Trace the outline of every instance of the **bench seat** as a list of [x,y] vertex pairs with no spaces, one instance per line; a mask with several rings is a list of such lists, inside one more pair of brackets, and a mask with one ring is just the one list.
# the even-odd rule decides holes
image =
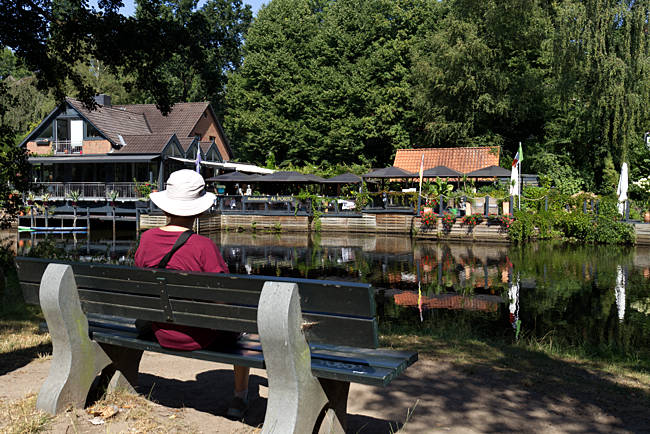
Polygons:
[[[30,258],[17,258],[18,273],[25,300],[42,307],[53,342],[53,361],[50,373],[39,394],[36,407],[51,413],[60,412],[70,404],[82,406],[96,373],[110,379],[109,388],[130,387],[137,382],[138,367],[143,351],[147,351],[268,370],[269,397],[263,432],[310,432],[318,426],[325,432],[343,432],[346,422],[348,390],[351,382],[384,387],[417,360],[417,352],[377,349],[378,331],[373,292],[369,284],[275,277],[182,272],[171,270],[155,270],[98,264],[76,263]],[[138,320],[165,322],[246,333],[231,348],[182,351],[163,348],[154,340],[141,337],[135,324]]]
[[[354,347],[319,344],[309,344],[312,362],[312,374],[317,377],[375,386],[386,386],[407,368],[418,360],[417,352],[376,349],[363,349]],[[132,319],[88,314],[89,337],[100,343],[128,348],[227,364],[237,365],[266,370],[261,344],[255,335],[244,335],[234,347],[222,349],[221,351],[209,350],[181,351],[164,348],[155,341],[141,338]],[[47,324],[43,322],[40,326],[41,331],[47,332]]]

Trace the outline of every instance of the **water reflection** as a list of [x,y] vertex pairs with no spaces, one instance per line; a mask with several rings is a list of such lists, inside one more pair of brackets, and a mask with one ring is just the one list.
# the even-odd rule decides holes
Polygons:
[[[650,332],[650,248],[576,246],[560,244],[541,244],[518,246],[480,244],[451,244],[416,242],[402,236],[287,234],[221,232],[209,235],[218,244],[232,273],[286,276],[370,282],[376,290],[378,310],[382,329],[429,334],[460,333],[471,336],[511,339],[526,337],[545,345],[560,345],[611,354],[643,353],[640,357],[649,360]],[[49,241],[73,251],[82,259],[108,253],[115,262],[129,263],[134,244],[127,233],[114,243],[95,232],[90,238],[69,239],[53,238]],[[39,243],[39,239],[21,238],[24,248]]]

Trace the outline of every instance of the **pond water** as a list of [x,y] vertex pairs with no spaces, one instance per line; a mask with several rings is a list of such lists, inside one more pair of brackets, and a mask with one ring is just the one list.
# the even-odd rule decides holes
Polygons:
[[[579,348],[590,353],[615,357],[636,357],[650,363],[650,247],[577,246],[554,243],[529,244],[522,247],[496,244],[456,244],[413,241],[409,237],[376,235],[260,234],[222,232],[208,235],[218,244],[232,273],[284,276],[368,282],[375,287],[382,331],[473,337],[512,341],[523,338],[562,349]],[[115,261],[128,263],[134,248],[133,232],[119,233],[114,244],[110,233],[94,232],[88,241],[82,234],[73,239],[58,234],[45,239],[40,236],[21,234],[18,249],[23,252],[38,244],[43,251],[63,247],[83,259],[110,257]]]

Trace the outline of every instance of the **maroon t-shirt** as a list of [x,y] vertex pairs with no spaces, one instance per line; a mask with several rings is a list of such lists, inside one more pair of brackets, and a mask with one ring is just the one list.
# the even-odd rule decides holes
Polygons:
[[[227,266],[217,247],[209,238],[194,233],[184,245],[177,250],[170,260],[166,268],[186,271],[209,272],[228,272]],[[220,332],[214,330],[163,323],[152,323],[152,329],[160,345],[166,348],[191,351],[208,347],[220,336]],[[154,269],[162,259],[171,249],[182,232],[163,231],[159,228],[154,228],[143,233],[135,257],[135,266]]]

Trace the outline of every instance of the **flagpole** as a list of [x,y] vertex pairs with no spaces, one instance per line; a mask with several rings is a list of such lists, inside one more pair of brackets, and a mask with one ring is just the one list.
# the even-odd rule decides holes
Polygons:
[[[520,211],[521,207],[521,195],[522,191],[521,168],[521,162],[523,154],[522,156],[521,154],[519,159],[518,166],[518,186],[519,190],[518,199],[518,208]],[[519,142],[519,149],[521,149],[521,142]]]
[[421,159],[421,163],[419,173],[419,182],[418,201],[416,214],[419,216],[420,215],[421,203],[421,192],[423,176],[423,167],[424,155],[424,151],[423,151]]

